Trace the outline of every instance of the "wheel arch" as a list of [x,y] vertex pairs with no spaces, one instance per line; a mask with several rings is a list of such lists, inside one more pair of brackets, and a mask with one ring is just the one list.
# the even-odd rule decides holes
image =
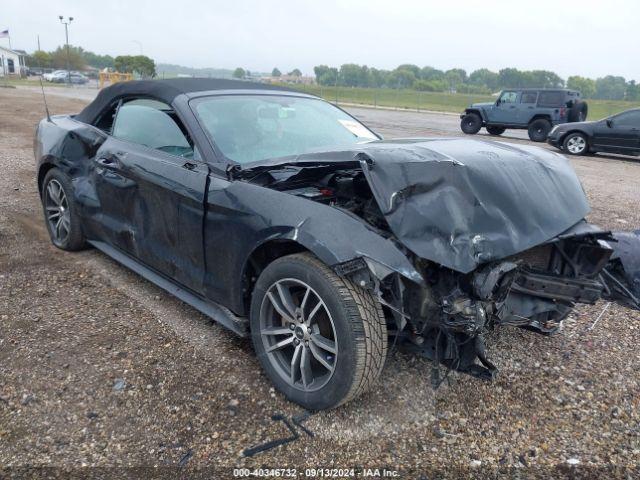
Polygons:
[[41,163],[38,169],[37,176],[37,181],[38,191],[41,199],[42,197],[42,192],[44,180],[48,172],[58,166],[54,162],[52,158],[47,158]]
[[486,120],[486,118],[483,110],[482,109],[474,108],[469,108],[465,109],[465,114],[472,114],[470,113],[476,114],[480,117],[483,123],[483,127]]
[[551,116],[548,114],[536,114],[529,120],[528,125],[529,126],[535,121],[541,119],[543,119],[548,121],[551,123],[552,123]]
[[247,313],[250,307],[252,293],[256,282],[262,271],[271,263],[279,258],[296,253],[307,252],[311,252],[308,248],[294,240],[286,238],[273,238],[265,241],[257,245],[251,252],[245,261],[243,267],[241,277],[243,296],[243,304]]

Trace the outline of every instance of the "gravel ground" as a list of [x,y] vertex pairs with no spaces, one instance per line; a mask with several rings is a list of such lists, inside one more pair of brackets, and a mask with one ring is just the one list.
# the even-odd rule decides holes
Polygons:
[[[129,476],[230,478],[234,467],[296,468],[301,477],[307,468],[385,468],[395,470],[400,478],[482,477],[499,473],[519,477],[616,476],[640,474],[640,361],[637,351],[640,338],[640,314],[615,305],[579,306],[561,333],[549,338],[518,329],[501,329],[489,341],[489,354],[502,371],[492,384],[452,373],[448,383],[435,392],[430,387],[430,362],[395,352],[391,354],[380,383],[372,392],[336,410],[315,414],[304,423],[315,434],[251,458],[241,456],[245,448],[288,435],[282,423],[271,421],[271,414],[297,415],[301,411],[273,390],[254,357],[250,344],[212,323],[202,315],[92,249],[72,254],[55,249],[48,241],[37,196],[32,145],[34,125],[43,114],[41,99],[34,91],[0,88],[0,319],[0,476]],[[640,162],[600,156],[572,159],[594,209],[589,219],[609,229],[640,228]],[[351,109],[386,136],[446,135],[444,116]],[[77,112],[87,101],[68,94],[48,97],[52,113]],[[602,312],[595,329],[589,328]]]

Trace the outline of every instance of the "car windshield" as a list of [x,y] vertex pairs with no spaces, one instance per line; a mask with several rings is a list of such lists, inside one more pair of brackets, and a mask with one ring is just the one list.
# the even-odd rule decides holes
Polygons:
[[349,146],[377,139],[376,135],[352,117],[327,102],[318,99],[290,96],[260,95],[229,95],[227,96],[203,97],[193,101],[192,105],[202,125],[212,140],[227,158],[239,163],[248,163],[261,160],[286,156],[303,154],[328,148]]

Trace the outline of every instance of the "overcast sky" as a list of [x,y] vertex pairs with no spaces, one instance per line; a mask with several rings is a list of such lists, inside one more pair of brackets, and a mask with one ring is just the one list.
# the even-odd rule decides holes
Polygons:
[[[444,69],[461,67],[469,71],[483,67],[495,70],[506,67],[552,70],[564,77],[574,74],[592,77],[613,74],[640,81],[640,0],[563,1],[537,0],[533,2],[499,0],[465,1],[353,0],[340,2],[335,0],[234,0],[216,1],[172,0],[137,1],[103,0],[0,0],[0,30],[10,29],[12,47],[32,51],[36,49],[38,33],[43,50],[51,50],[64,42],[64,30],[57,15],[74,16],[70,31],[70,43],[101,54],[138,54],[140,41],[144,53],[157,61],[195,67],[246,68],[253,71],[270,71],[275,65],[285,72],[299,67],[305,74],[312,74],[314,65],[353,63],[389,69],[405,62]],[[0,39],[0,45],[7,45],[6,39]]]

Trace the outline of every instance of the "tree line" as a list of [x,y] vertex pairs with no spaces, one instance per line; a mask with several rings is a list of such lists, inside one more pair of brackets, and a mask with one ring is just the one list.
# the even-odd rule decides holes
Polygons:
[[71,70],[84,70],[87,66],[99,69],[110,68],[118,71],[122,73],[135,73],[145,78],[156,76],[155,63],[150,57],[142,55],[135,55],[133,56],[125,55],[113,57],[109,55],[101,55],[85,50],[81,47],[69,45],[68,57],[66,46],[59,46],[55,50],[47,52],[48,51],[38,50],[28,55],[26,61],[28,66],[32,68],[42,68],[67,69],[67,61]]
[[485,68],[479,69],[468,74],[464,69],[456,68],[444,71],[430,66],[421,67],[411,64],[403,64],[392,70],[377,69],[355,64],[344,64],[339,68],[320,65],[313,67],[317,84],[328,86],[357,87],[392,88],[396,89],[407,88],[420,91],[468,93],[477,94],[490,94],[505,88],[567,88],[580,90],[585,98],[617,100],[640,100],[640,86],[634,80],[626,81],[623,77],[609,75],[595,80],[579,76],[570,76],[566,81],[554,72],[543,70],[522,71],[515,68],[505,68],[495,72]]

